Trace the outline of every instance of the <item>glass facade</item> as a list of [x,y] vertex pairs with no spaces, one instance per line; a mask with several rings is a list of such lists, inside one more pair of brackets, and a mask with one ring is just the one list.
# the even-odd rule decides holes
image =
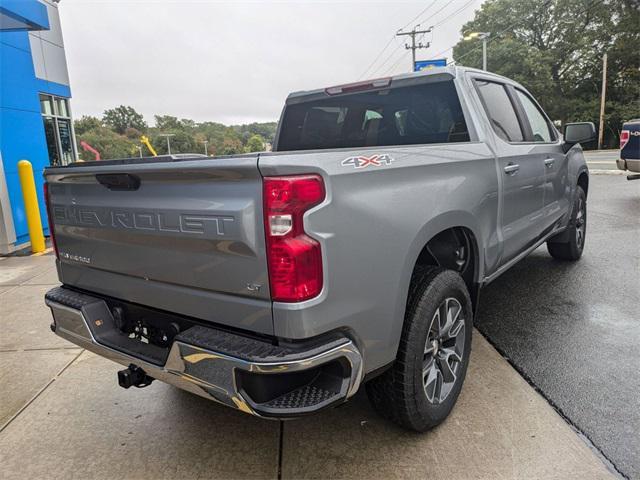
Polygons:
[[40,94],[40,102],[44,125],[50,164],[54,166],[66,165],[76,160],[74,135],[68,100],[67,98],[58,97],[44,94]]

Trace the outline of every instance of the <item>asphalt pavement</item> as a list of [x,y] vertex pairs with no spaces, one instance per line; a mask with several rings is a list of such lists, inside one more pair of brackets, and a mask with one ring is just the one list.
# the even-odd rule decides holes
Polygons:
[[616,160],[620,158],[620,149],[611,149],[609,150],[593,150],[585,151],[585,155],[589,168],[593,172],[599,173],[602,171],[616,172],[622,174],[622,171],[618,171],[616,163]]
[[583,258],[575,263],[564,263],[552,259],[543,246],[483,290],[477,327],[487,338],[578,430],[582,432],[623,475],[636,480],[640,475],[640,181],[627,181],[624,176],[591,175],[589,188],[587,237]]

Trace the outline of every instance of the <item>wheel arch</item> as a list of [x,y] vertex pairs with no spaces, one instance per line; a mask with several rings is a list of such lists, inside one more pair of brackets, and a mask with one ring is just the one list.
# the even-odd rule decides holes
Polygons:
[[583,170],[579,173],[577,181],[577,185],[581,187],[585,193],[585,196],[588,196],[589,178],[588,174],[586,170]]
[[483,257],[484,247],[480,233],[480,227],[472,214],[464,211],[452,211],[437,216],[432,219],[419,230],[415,236],[410,248],[406,255],[402,279],[398,289],[395,312],[396,312],[392,336],[397,349],[405,316],[410,284],[416,267],[429,261],[438,261],[438,256],[430,246],[434,240],[440,241],[452,232],[464,234],[469,242],[472,273],[465,281],[469,289],[475,312],[478,301],[480,286],[484,273],[484,264]]

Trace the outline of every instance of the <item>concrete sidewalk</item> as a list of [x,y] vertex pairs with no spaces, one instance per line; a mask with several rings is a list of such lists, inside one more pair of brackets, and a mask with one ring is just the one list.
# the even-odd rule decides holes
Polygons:
[[451,417],[437,429],[424,435],[406,432],[376,416],[362,392],[344,406],[305,419],[281,423],[254,418],[157,382],[145,389],[123,390],[117,386],[116,371],[122,367],[77,348],[49,332],[50,314],[42,299],[45,291],[57,283],[52,255],[0,259],[0,426],[0,461],[3,478],[387,478],[473,479],[516,478],[599,479],[613,476],[597,455],[476,331],[471,363],[462,395]]

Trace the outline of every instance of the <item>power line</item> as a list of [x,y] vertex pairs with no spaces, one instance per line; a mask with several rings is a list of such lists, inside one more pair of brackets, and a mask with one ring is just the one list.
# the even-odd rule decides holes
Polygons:
[[395,35],[392,35],[388,42],[371,63],[366,69],[359,77],[360,78],[364,77],[378,60],[383,54],[386,50],[393,42],[396,37]]
[[[488,44],[493,41],[501,35],[516,26],[525,21],[527,19],[521,19],[503,30],[495,35],[490,36],[492,37],[487,41],[487,45]],[[455,47],[453,46],[442,51],[430,58],[433,59],[438,57],[451,50]],[[456,61],[458,61],[472,53],[480,48],[480,46],[477,46],[465,54]],[[541,8],[546,8],[550,4],[552,0],[548,0],[543,4],[542,4]],[[452,61],[447,63],[450,64],[454,62]],[[595,0],[594,3],[598,1],[599,0]]]
[[[403,43],[399,43],[396,47],[390,54],[377,68],[372,71],[372,75],[376,72],[382,70],[382,69],[385,65],[395,54],[403,45]],[[394,39],[397,38],[394,33]]]
[[431,3],[419,13],[416,16],[400,29],[401,30],[403,30],[412,24],[428,10],[437,2],[437,0],[433,0],[433,2]]
[[384,76],[388,75],[389,73],[393,71],[396,66],[400,63],[400,61],[404,59],[404,56],[400,56],[392,66],[387,69],[383,75]]
[[[382,56],[387,49],[393,42],[396,37],[395,33],[367,68],[360,76],[359,78],[363,78]],[[434,0],[416,15],[416,16],[400,29],[401,30],[406,28],[427,11],[434,5],[436,4],[437,0]],[[391,54],[375,71],[380,69],[393,55],[400,47],[399,45]]]
[[427,18],[425,18],[419,23],[425,23],[427,20],[432,18],[439,14],[442,11],[448,7],[453,1],[454,0],[449,0],[448,2],[443,5],[443,7],[442,7],[432,14]]
[[[384,61],[371,70],[388,49],[393,42],[395,36],[387,42],[383,48],[359,78],[361,78],[371,71],[372,76],[378,72],[383,70],[385,66],[396,54],[402,48],[402,44],[398,44],[385,59]],[[396,35],[412,35],[412,46],[405,46],[405,48],[412,50],[413,65],[415,62],[415,50],[419,48],[427,48],[430,44],[421,47],[420,44],[426,33],[430,33],[433,26],[426,30],[422,31],[417,31],[416,34],[422,33],[422,37],[418,41],[418,46],[414,45],[415,37],[411,32],[397,33]],[[447,22],[456,15],[478,0],[470,0],[461,7],[453,11],[440,20],[434,26],[441,26]],[[453,3],[453,0],[449,0],[440,8],[428,16],[420,23],[425,23],[429,20],[445,10]],[[402,28],[397,32],[401,32],[405,28],[430,9],[438,2],[434,0]],[[402,58],[401,56],[385,71],[384,75],[393,70],[401,62]],[[418,24],[413,31],[415,31],[420,24]]]
[[[487,42],[487,44],[494,40],[504,33],[510,30],[514,27],[517,26],[527,20],[526,18],[518,21],[490,38]],[[585,13],[599,3],[600,0],[595,0],[591,3],[587,7],[577,14],[579,16]],[[459,58],[456,62],[458,62],[462,59],[466,57],[479,48],[479,46],[474,48]],[[547,0],[541,7],[541,9],[549,6],[552,2],[552,0]],[[573,65],[570,62],[569,66]],[[453,49],[452,46],[449,50]],[[454,62],[448,62],[449,64]]]
[[417,30],[419,25],[409,32],[402,32],[400,31],[396,33],[396,36],[411,36],[411,45],[405,43],[405,48],[412,51],[412,71],[413,71],[416,59],[416,50],[429,47],[431,43],[422,44],[420,41],[416,44],[416,35],[422,34],[423,35],[432,31],[432,27],[425,30]]
[[455,15],[466,9],[470,5],[476,1],[477,0],[471,0],[465,4],[459,9],[453,12],[436,24],[433,26],[436,27],[442,25]]
[[[477,0],[470,0],[460,8],[452,12],[446,16],[437,23],[431,27],[430,27],[428,31],[431,31],[432,28],[442,25],[455,15],[459,13],[467,8]],[[388,73],[393,71],[395,67],[399,64],[403,57],[399,57],[393,65],[385,71],[384,75],[387,75]],[[451,0],[442,7],[431,15],[429,18],[433,17],[439,13],[444,10],[451,4],[453,0]],[[389,57],[387,61],[391,58],[398,49],[397,47],[396,49]],[[414,58],[413,64],[415,64],[415,56]],[[423,22],[427,20],[426,17]],[[415,50],[412,51],[415,53]]]

